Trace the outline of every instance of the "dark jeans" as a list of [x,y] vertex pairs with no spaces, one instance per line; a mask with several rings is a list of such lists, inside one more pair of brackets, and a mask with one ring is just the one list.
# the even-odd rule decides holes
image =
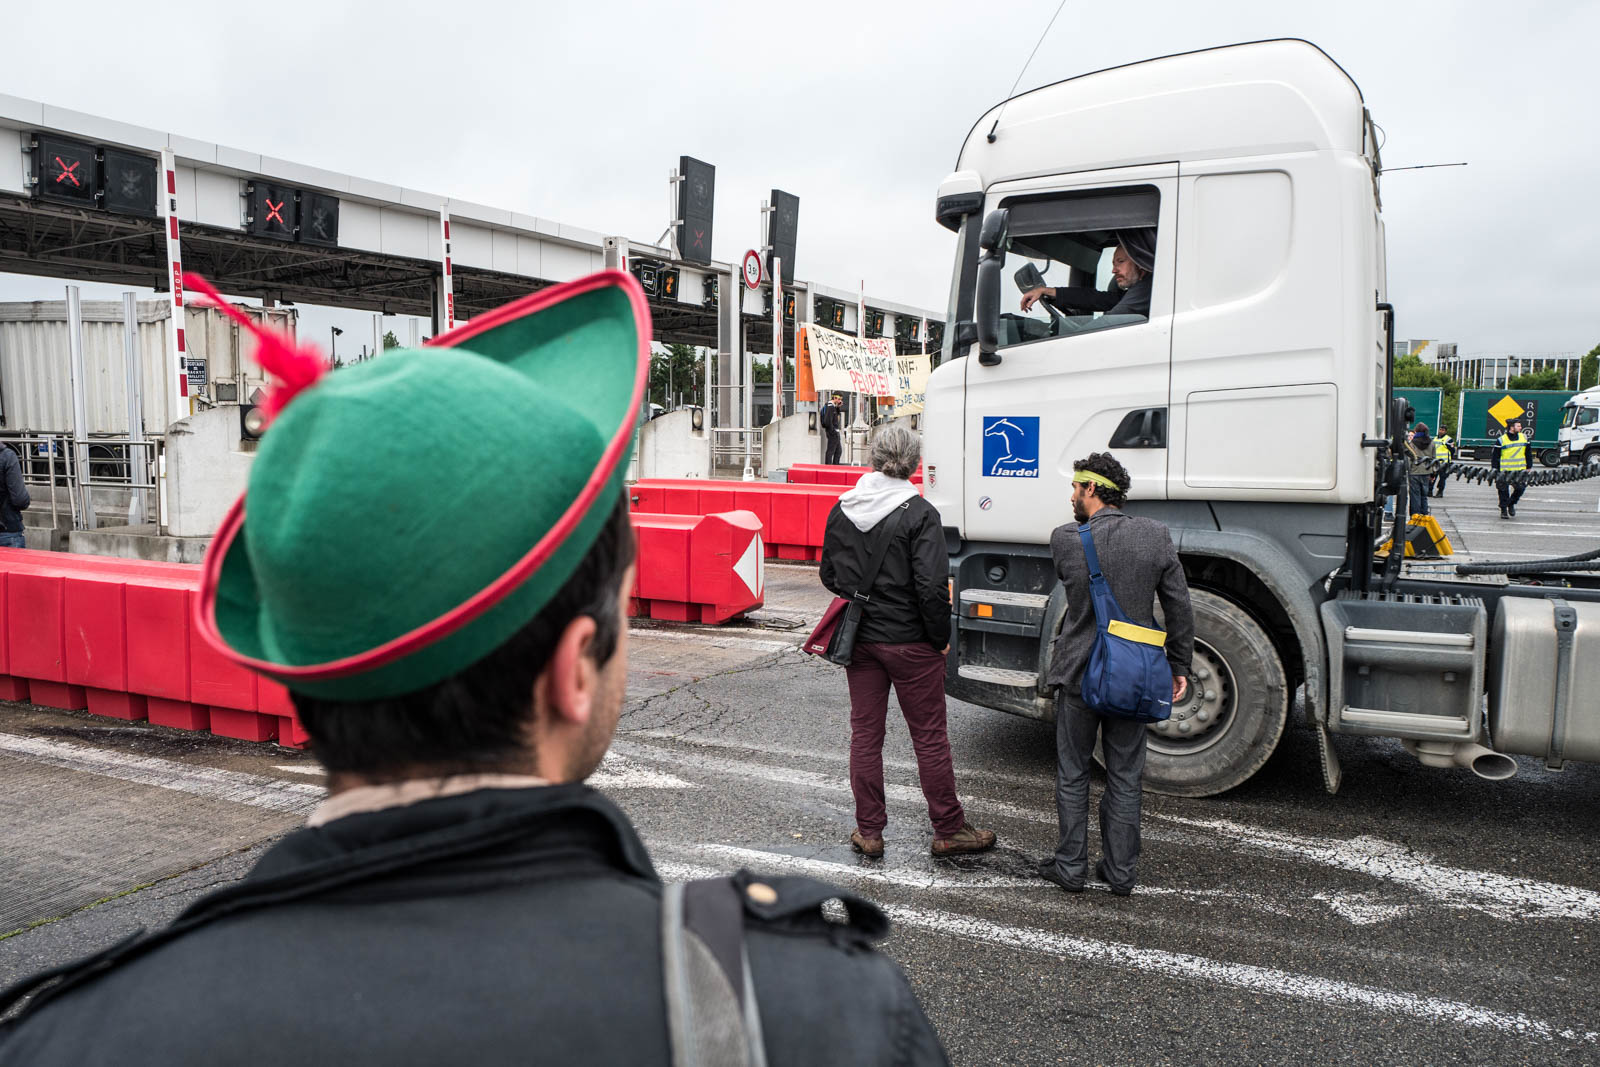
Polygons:
[[1502,483],[1497,485],[1497,490],[1500,510],[1504,511],[1509,507],[1514,507],[1523,495],[1527,487],[1526,483],[1511,485]]
[[919,779],[936,836],[949,837],[962,829],[966,817],[957,796],[946,724],[945,657],[925,642],[900,644],[858,643],[846,672],[851,701],[850,779],[856,807],[857,828],[865,838],[880,837],[887,822],[882,761],[889,691],[892,684],[909,731],[918,766]]
[[841,461],[842,449],[841,435],[837,431],[827,432],[826,454],[824,462],[828,464],[837,464]]
[[1409,483],[1410,509],[1412,514],[1430,514],[1428,499],[1430,485],[1432,480],[1432,476],[1409,475]]
[[1106,788],[1099,805],[1101,848],[1106,871],[1115,886],[1133,886],[1140,849],[1141,781],[1146,757],[1146,727],[1143,723],[1098,714],[1085,706],[1063,686],[1057,688],[1056,705],[1057,774],[1056,797],[1060,835],[1054,856],[1058,873],[1069,882],[1084,882],[1087,877],[1087,831],[1089,774],[1097,733],[1101,739],[1105,764]]
[[25,536],[23,532],[6,532],[0,531],[0,547],[15,548],[25,548]]

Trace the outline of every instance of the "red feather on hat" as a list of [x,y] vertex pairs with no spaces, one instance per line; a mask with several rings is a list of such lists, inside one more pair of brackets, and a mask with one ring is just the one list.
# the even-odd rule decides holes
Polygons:
[[316,383],[329,367],[320,350],[313,343],[294,341],[279,332],[263,328],[230,303],[204,278],[196,274],[185,272],[182,283],[187,287],[199,291],[215,307],[251,333],[257,341],[256,361],[274,378],[274,384],[261,404],[269,422],[300,392]]

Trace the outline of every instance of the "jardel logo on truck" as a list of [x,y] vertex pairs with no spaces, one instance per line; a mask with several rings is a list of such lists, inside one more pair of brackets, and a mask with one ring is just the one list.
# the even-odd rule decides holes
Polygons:
[[983,477],[1039,478],[1039,418],[1035,416],[984,416],[983,421]]

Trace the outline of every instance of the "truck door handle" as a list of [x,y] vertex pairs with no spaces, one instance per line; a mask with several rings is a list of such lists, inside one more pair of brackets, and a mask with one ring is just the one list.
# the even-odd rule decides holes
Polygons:
[[1156,407],[1130,411],[1122,419],[1108,443],[1109,448],[1138,449],[1163,449],[1167,447],[1167,407]]

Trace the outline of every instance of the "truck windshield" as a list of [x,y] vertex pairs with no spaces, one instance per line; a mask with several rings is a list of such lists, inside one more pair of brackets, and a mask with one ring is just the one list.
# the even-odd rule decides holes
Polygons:
[[1581,427],[1595,424],[1600,418],[1600,408],[1568,406],[1564,410],[1561,424],[1563,428]]

